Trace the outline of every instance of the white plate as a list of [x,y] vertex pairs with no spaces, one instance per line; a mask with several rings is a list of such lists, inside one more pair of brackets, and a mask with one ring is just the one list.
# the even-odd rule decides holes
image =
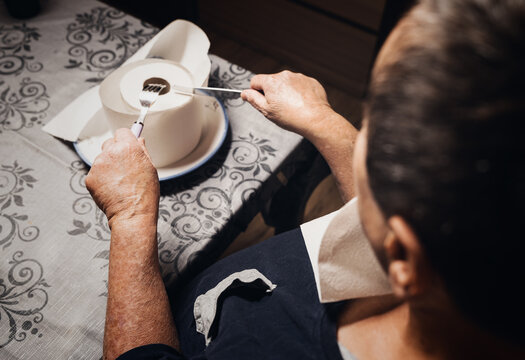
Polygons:
[[[203,110],[201,118],[203,122],[203,128],[200,140],[195,149],[184,158],[172,164],[157,169],[159,180],[163,181],[179,177],[196,169],[208,161],[219,150],[225,139],[228,131],[229,121],[222,103],[216,98],[209,96],[196,96],[196,100],[203,102],[201,109]],[[87,165],[91,166],[96,157],[100,154],[103,142],[112,136],[103,111],[101,108],[89,121],[85,128],[83,129],[78,141],[73,143],[75,149],[79,156]],[[147,118],[145,124],[147,127]]]

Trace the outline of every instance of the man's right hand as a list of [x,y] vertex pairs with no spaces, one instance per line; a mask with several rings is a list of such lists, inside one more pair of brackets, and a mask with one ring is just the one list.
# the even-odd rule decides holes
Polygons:
[[157,172],[148,155],[142,138],[137,139],[129,129],[117,129],[115,137],[108,140],[102,145],[102,153],[96,158],[86,179],[86,185],[97,205],[106,215],[110,224],[118,219],[141,218],[148,218],[156,225],[159,197],[159,184]]
[[357,131],[353,125],[343,117],[332,110],[327,100],[326,92],[318,81],[305,75],[284,71],[277,74],[267,75],[255,75],[251,81],[251,88],[242,92],[241,96],[265,116],[281,127],[299,134],[313,143],[328,163],[340,190],[343,200],[348,201],[354,196],[352,168],[352,157]]
[[276,74],[266,75],[255,75],[251,80],[251,89],[244,90],[241,95],[242,99],[247,101],[265,116],[284,129],[292,131],[310,139],[320,130],[330,129],[329,122],[333,111],[328,102],[325,90],[317,80],[301,74],[284,71]]

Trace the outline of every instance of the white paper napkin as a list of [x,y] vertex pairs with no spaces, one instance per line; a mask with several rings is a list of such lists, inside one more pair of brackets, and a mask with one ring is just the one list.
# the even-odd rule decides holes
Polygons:
[[320,302],[332,302],[356,298],[384,295],[392,292],[389,281],[362,229],[357,206],[357,198],[354,198],[340,209],[330,214],[301,225],[301,229],[312,265],[319,296]]
[[[207,55],[210,43],[205,33],[197,26],[189,21],[177,20],[168,25],[150,40],[122,65],[126,65],[147,58],[161,58],[179,63],[192,73],[195,83],[203,86],[207,84],[211,64]],[[78,140],[81,133],[95,113],[103,107],[99,97],[99,86],[95,86],[82,94],[65,108],[41,129],[56,137],[73,142]]]

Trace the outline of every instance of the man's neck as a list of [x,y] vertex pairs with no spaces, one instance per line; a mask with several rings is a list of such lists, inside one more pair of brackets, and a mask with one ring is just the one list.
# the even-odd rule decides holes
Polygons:
[[377,303],[375,315],[372,307],[367,307],[363,298],[359,306],[367,309],[368,313],[366,317],[356,317],[356,312],[351,303],[344,309],[339,318],[337,333],[338,341],[348,348],[351,353],[359,359],[461,359],[469,358],[484,359],[501,358],[502,354],[507,358],[520,358],[507,345],[486,334],[464,320],[460,315],[453,311],[434,311],[434,309],[415,309],[404,303],[389,309],[385,301]]
[[510,359],[525,358],[525,353],[504,341],[482,330],[464,317],[453,305],[439,307],[439,310],[435,308],[421,308],[405,305],[408,309],[408,321],[406,331],[406,343],[419,348],[423,354],[435,354],[437,358],[444,359],[494,359],[501,358]]

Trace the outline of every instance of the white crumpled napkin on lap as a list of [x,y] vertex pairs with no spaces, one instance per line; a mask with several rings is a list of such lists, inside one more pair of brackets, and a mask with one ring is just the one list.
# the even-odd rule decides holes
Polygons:
[[350,299],[365,297],[384,295],[392,292],[389,281],[362,229],[357,206],[357,198],[354,198],[340,209],[330,214],[301,225],[301,229],[313,268],[319,296],[321,302],[333,302]]

